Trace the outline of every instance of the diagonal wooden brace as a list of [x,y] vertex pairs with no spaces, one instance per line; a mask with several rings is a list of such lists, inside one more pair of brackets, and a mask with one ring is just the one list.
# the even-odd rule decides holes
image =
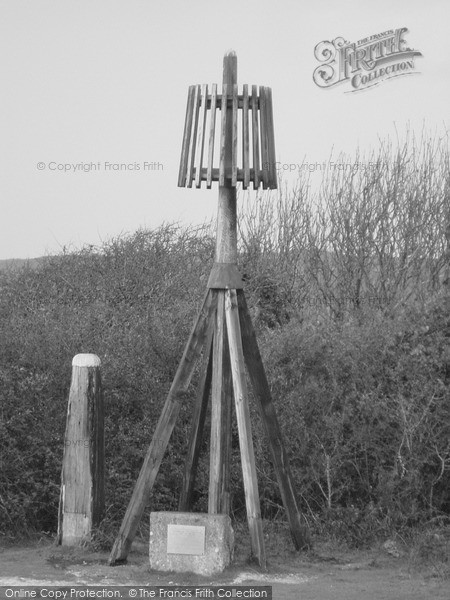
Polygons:
[[188,388],[196,362],[203,348],[217,303],[217,293],[208,290],[204,302],[190,336],[158,422],[154,433],[123,521],[108,561],[110,565],[126,560],[146,505],[177,418],[180,409],[181,401]]

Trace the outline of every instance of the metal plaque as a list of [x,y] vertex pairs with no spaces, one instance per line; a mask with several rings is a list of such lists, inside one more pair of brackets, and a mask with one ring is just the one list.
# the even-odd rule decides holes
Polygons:
[[167,554],[203,555],[205,548],[205,526],[201,526],[179,525],[169,524],[167,531]]

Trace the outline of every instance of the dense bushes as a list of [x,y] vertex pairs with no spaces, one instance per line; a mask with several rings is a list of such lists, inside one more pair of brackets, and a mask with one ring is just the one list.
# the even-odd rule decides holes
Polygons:
[[[276,199],[265,195],[247,205],[241,219],[240,267],[246,279],[246,292],[289,454],[302,510],[311,527],[328,530],[353,541],[450,514],[450,296],[448,291],[450,192],[448,154],[429,141],[420,152],[383,148],[378,170],[331,178],[314,198],[303,179],[292,192],[282,190]],[[0,423],[1,457],[0,490],[0,533],[6,536],[37,529],[55,531],[71,359],[78,352],[94,352],[101,357],[106,405],[107,519],[118,526],[126,506],[205,288],[215,249],[211,227],[194,229],[168,225],[106,242],[99,248],[90,247],[44,259],[39,264],[0,273]],[[176,509],[188,436],[195,381],[178,422],[150,501],[153,508]],[[262,429],[252,406],[262,510],[265,517],[280,515],[281,501]],[[233,514],[238,518],[244,510],[237,435],[233,432]],[[196,509],[206,510],[208,461],[202,458],[197,483]]]
[[364,322],[348,321],[345,325],[327,322],[319,323],[312,328],[310,323],[292,326],[281,335],[268,337],[265,346],[266,363],[286,435],[300,493],[313,523],[320,516],[335,519],[336,508],[345,523],[343,508],[351,516],[380,531],[417,524],[441,513],[449,514],[450,408],[449,398],[450,348],[449,295],[444,295],[433,302],[425,313],[412,309],[402,319],[388,320],[376,313],[365,315]]
[[[148,444],[206,284],[202,279],[212,261],[213,245],[207,228],[183,230],[175,226],[164,226],[155,231],[140,231],[130,237],[111,241],[100,249],[86,248],[81,251],[44,259],[40,265],[2,274],[1,319],[2,341],[0,351],[2,454],[2,467],[0,484],[1,532],[39,528],[54,529],[59,491],[60,473],[72,356],[80,352],[95,352],[101,357],[106,403],[106,424],[109,514],[117,518],[124,511],[141,464],[143,452]],[[183,460],[177,447],[160,478],[154,497],[158,506],[174,504],[173,477],[177,475],[176,464]],[[184,441],[180,433],[173,443],[179,447]]]

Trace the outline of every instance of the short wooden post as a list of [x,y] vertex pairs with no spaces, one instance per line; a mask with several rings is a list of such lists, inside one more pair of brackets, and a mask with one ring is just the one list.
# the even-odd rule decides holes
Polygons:
[[95,354],[78,354],[72,360],[72,377],[69,396],[62,468],[57,540],[59,544],[71,546],[78,545],[90,539],[93,526],[98,525],[104,510],[104,411],[100,369],[100,359]]

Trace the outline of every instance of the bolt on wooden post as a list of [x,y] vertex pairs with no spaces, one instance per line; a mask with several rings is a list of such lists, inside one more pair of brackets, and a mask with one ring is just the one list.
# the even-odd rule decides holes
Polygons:
[[90,540],[93,527],[99,523],[104,510],[104,410],[100,369],[100,359],[95,354],[78,354],[72,360],[72,376],[69,396],[64,448],[59,509],[57,542],[62,545],[75,546]]

